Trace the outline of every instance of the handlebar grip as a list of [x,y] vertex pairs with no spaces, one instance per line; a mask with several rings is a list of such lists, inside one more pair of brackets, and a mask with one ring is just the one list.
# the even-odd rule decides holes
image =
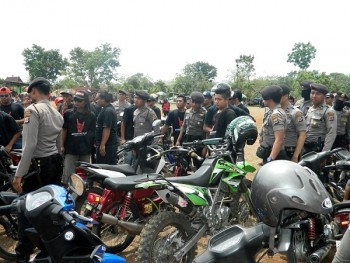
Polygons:
[[66,211],[62,210],[61,213],[60,213],[63,218],[67,223],[71,224],[74,220],[74,218]]
[[0,215],[4,215],[13,213],[15,209],[16,208],[12,205],[3,205],[5,206],[0,206]]
[[159,153],[157,154],[156,154],[147,158],[146,161],[147,162],[148,162],[161,156],[161,154]]
[[190,155],[192,157],[190,158],[195,158],[199,161],[203,161],[203,158],[198,155],[198,154],[193,151],[192,151]]

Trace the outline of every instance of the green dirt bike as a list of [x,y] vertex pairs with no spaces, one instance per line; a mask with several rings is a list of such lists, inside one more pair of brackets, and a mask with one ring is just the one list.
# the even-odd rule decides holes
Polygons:
[[[234,126],[235,133],[231,133],[229,137],[223,140],[218,138],[189,143],[185,146],[205,146],[209,148],[211,154],[194,174],[182,177],[155,179],[139,183],[135,188],[154,189],[163,201],[170,204],[173,209],[163,211],[152,217],[144,227],[141,233],[137,255],[137,262],[192,262],[194,258],[198,240],[206,234],[213,234],[233,224],[240,223],[244,225],[255,223],[255,212],[251,203],[249,189],[251,182],[245,179],[245,175],[249,172],[254,172],[256,169],[243,160],[243,150],[245,143],[253,144],[257,137],[257,130],[254,122],[246,126],[247,132],[242,126],[237,134],[237,122]],[[244,118],[244,122],[250,121]]]

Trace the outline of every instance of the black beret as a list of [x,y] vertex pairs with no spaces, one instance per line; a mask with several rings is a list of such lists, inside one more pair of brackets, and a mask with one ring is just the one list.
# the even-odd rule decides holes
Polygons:
[[282,88],[279,86],[275,85],[271,85],[266,87],[260,92],[262,96],[263,99],[266,100],[272,99],[273,96],[277,94],[281,95],[282,93]]
[[328,88],[324,85],[317,83],[311,83],[310,85],[312,90],[315,90],[325,95],[326,94],[329,92]]
[[311,86],[310,85],[314,82],[309,80],[305,80],[301,82],[301,85],[302,89],[311,89]]
[[337,98],[343,98],[347,100],[348,100],[349,97],[344,93],[340,92],[337,93]]
[[282,91],[282,95],[285,95],[290,94],[290,88],[287,86],[289,85],[283,84],[278,85],[281,87]]
[[148,100],[150,96],[149,95],[146,91],[138,90],[136,91],[135,92],[135,96],[136,96],[142,99],[143,100],[147,101]]
[[192,101],[192,102],[197,103],[203,103],[204,101],[204,97],[202,93],[198,92],[192,92],[190,96]]
[[28,92],[29,94],[34,87],[40,90],[45,93],[49,93],[51,89],[51,84],[47,79],[40,77],[38,77],[31,81],[28,87],[27,93]]

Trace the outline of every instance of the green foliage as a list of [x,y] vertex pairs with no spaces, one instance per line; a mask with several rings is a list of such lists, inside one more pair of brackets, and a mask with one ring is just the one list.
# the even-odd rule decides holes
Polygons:
[[92,51],[83,50],[82,48],[78,47],[73,49],[70,53],[70,62],[69,73],[72,78],[77,82],[94,88],[98,88],[102,85],[107,87],[112,87],[111,81],[115,80],[116,68],[120,66],[119,59],[120,53],[120,49],[112,47],[110,44],[102,44],[101,46],[96,48]]
[[250,81],[252,77],[256,76],[255,75],[254,58],[254,56],[252,55],[240,55],[238,59],[235,60],[236,66],[235,64],[235,69],[233,72],[233,82],[232,80],[230,84],[233,90],[234,89],[240,89],[243,93],[249,97],[254,97],[257,92],[255,87],[255,83]]
[[128,91],[143,90],[149,91],[152,86],[153,88],[153,83],[151,79],[147,76],[146,76],[142,73],[139,73],[135,74],[126,79],[124,86]]
[[184,69],[183,71],[184,75],[189,77],[196,81],[200,82],[204,81],[211,82],[214,80],[217,75],[217,68],[205,62],[198,61],[198,62],[191,64],[187,64]]
[[30,80],[31,80],[37,77],[43,77],[53,82],[58,78],[66,68],[68,64],[67,58],[63,58],[59,51],[60,50],[47,50],[37,45],[33,44],[32,48],[28,48],[23,50],[22,54],[24,57],[24,62],[25,68],[29,73]]
[[316,53],[316,49],[309,41],[307,44],[303,43],[295,43],[291,53],[288,54],[288,58],[287,62],[292,63],[296,66],[298,66],[301,70],[305,70],[310,67],[311,60],[315,58]]

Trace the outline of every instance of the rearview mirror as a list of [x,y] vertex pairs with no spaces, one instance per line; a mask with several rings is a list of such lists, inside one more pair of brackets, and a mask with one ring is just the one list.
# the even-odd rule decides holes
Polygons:
[[79,196],[81,196],[84,192],[84,182],[82,178],[78,175],[74,173],[70,176],[68,184],[70,189]]

